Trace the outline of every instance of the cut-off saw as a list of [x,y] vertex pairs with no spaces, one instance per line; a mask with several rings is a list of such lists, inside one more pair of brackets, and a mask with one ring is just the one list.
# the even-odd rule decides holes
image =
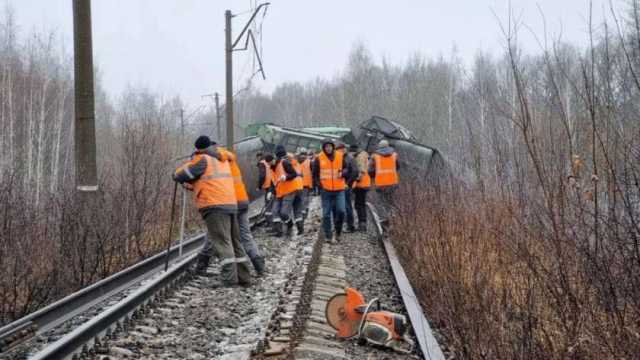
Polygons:
[[336,330],[338,338],[347,339],[356,339],[361,342],[387,347],[402,353],[412,353],[414,345],[413,340],[409,338],[408,333],[409,324],[405,316],[397,313],[381,310],[379,300],[375,298],[367,303],[363,295],[354,288],[346,288],[344,293],[339,293],[331,297],[327,303],[325,310],[325,314],[328,324]]

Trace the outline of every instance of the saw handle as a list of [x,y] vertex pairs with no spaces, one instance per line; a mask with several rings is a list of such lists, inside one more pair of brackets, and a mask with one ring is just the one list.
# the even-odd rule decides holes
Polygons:
[[[374,298],[367,304],[363,312],[361,313],[363,314],[358,328],[358,332],[357,336],[359,339],[362,338],[362,332],[364,328],[364,326],[367,320],[367,315],[371,310],[372,305],[377,302],[378,308],[379,310],[380,306],[380,302],[378,298]],[[360,306],[356,308],[356,311],[360,313],[360,309],[365,306]]]

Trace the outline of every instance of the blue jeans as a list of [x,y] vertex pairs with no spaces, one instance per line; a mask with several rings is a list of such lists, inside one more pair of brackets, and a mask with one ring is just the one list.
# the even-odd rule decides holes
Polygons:
[[344,191],[329,191],[321,190],[322,214],[323,212],[322,221],[322,225],[326,240],[332,238],[332,218],[335,218],[335,224],[336,234],[341,234],[342,226],[344,220],[346,208],[345,197]]

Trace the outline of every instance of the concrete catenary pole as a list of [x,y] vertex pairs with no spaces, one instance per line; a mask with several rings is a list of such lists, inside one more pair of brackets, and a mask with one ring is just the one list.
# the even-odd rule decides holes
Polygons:
[[[226,67],[226,100],[225,104],[226,116],[226,133],[227,137],[226,142],[227,148],[233,150],[234,135],[233,90],[233,52],[235,47],[245,34],[261,8],[268,6],[271,4],[267,2],[259,5],[254,11],[235,41],[232,42],[232,18],[233,16],[230,10],[225,10],[225,45]],[[260,70],[264,76],[264,72],[261,65]],[[255,42],[251,37],[254,47],[255,49]]]
[[226,67],[226,104],[225,108],[226,112],[226,145],[228,149],[233,150],[234,135],[233,102],[233,49],[231,37],[232,37],[232,30],[231,26],[232,14],[230,10],[225,10],[225,45]]
[[94,87],[92,45],[91,4],[91,0],[73,0],[74,44],[74,75],[75,97],[75,116],[74,131],[76,179],[76,186],[79,191],[97,191],[98,187],[97,182],[96,147],[95,122]]

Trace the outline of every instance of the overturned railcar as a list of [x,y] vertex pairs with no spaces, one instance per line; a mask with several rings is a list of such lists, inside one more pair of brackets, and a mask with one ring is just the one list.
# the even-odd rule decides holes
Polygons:
[[243,139],[234,143],[234,145],[238,158],[238,162],[242,172],[244,181],[251,199],[257,198],[262,192],[257,189],[258,185],[257,161],[256,156],[259,152],[266,153],[266,152],[273,153],[277,145],[283,145],[288,152],[294,153],[303,148],[308,150],[319,151],[321,147],[322,140],[326,138],[331,138],[335,140],[352,139],[349,135],[333,131],[313,131],[313,129],[296,129],[278,126],[273,124],[255,124],[250,127],[252,136]]
[[362,123],[356,128],[349,130],[335,127],[297,129],[279,126],[272,124],[255,124],[250,127],[250,136],[235,143],[235,147],[245,183],[252,199],[258,197],[261,193],[257,188],[258,179],[256,154],[260,152],[274,152],[277,145],[283,145],[288,152],[295,153],[302,148],[314,151],[320,151],[322,140],[329,137],[335,141],[341,141],[348,145],[357,143],[360,147],[371,153],[375,150],[380,140],[387,139],[399,154],[400,172],[403,179],[425,180],[431,183],[435,183],[452,175],[448,163],[437,149],[418,143],[412,133],[398,123],[379,116],[374,116]]
[[450,168],[440,152],[434,148],[418,143],[414,136],[408,130],[398,123],[379,116],[375,116],[360,124],[353,132],[359,146],[371,153],[374,152],[379,142],[384,139],[388,140],[398,154],[398,160],[400,167],[400,174],[403,179],[408,179],[425,180],[432,183],[445,178],[451,175]]

